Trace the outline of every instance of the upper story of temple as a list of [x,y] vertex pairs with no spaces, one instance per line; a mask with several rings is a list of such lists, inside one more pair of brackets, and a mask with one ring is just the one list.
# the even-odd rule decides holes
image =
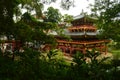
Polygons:
[[87,38],[88,37],[94,37],[99,33],[96,26],[94,24],[96,20],[97,19],[87,16],[83,15],[79,15],[74,17],[72,22],[71,23],[72,25],[64,29],[63,34],[73,37],[77,37],[77,38],[82,36]]

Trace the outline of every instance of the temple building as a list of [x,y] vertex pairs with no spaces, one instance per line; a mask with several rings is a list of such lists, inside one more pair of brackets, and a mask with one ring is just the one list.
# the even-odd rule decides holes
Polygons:
[[71,21],[72,25],[71,27],[67,27],[64,31],[64,33],[66,36],[70,36],[71,39],[69,40],[61,36],[57,35],[55,35],[55,36],[57,40],[57,49],[61,49],[63,53],[64,52],[66,54],[72,55],[76,53],[78,51],[84,54],[86,53],[86,50],[90,50],[94,48],[98,51],[102,52],[100,53],[104,52],[106,55],[107,51],[107,43],[111,42],[109,41],[111,40],[100,39],[96,36],[99,34],[99,31],[98,31],[96,26],[94,26],[94,22],[96,19],[86,16],[80,15],[75,17],[74,18],[72,22]]

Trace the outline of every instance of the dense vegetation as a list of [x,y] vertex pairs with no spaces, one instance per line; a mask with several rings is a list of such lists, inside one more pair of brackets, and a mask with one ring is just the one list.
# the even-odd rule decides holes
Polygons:
[[[7,40],[11,40],[11,38],[15,40],[20,40],[20,41],[22,45],[20,46],[25,50],[22,52],[18,52],[20,51],[16,48],[13,52],[14,53],[6,52],[5,52],[3,57],[3,51],[0,51],[0,80],[53,80],[104,80],[119,80],[120,68],[119,57],[117,58],[112,57],[110,58],[99,58],[99,57],[101,53],[94,51],[96,50],[88,51],[87,50],[87,54],[83,55],[82,53],[77,52],[73,57],[73,61],[68,62],[63,58],[63,54],[58,50],[51,50],[48,52],[44,53],[35,49],[26,47],[25,44],[27,42],[31,42],[35,44],[39,44],[41,45],[47,43],[47,44],[51,44],[55,43],[55,40],[52,35],[47,35],[50,29],[51,30],[59,30],[58,28],[58,24],[62,18],[61,15],[58,10],[51,7],[45,12],[46,17],[43,16],[42,12],[43,4],[46,3],[51,3],[46,1],[49,1],[47,0],[0,0],[0,36],[4,36],[3,35],[7,36]],[[114,40],[118,44],[119,44],[120,38],[120,32],[118,28],[115,28],[120,26],[119,21],[120,20],[116,20],[112,21],[112,19],[116,18],[116,17],[120,11],[119,3],[118,2],[114,3],[111,3],[110,0],[96,0],[96,5],[93,9],[94,12],[97,13],[96,11],[102,11],[104,12],[100,12],[100,15],[96,14],[93,15],[95,16],[97,15],[98,20],[97,24],[98,26],[102,31],[102,37]],[[61,3],[62,7],[68,9],[72,4],[71,0],[61,0]],[[31,14],[33,10],[36,12],[37,18],[44,20],[41,22],[35,19]],[[64,19],[66,22],[70,20],[71,20],[71,16],[65,14]],[[28,11],[22,15],[20,10],[21,9],[24,8]],[[16,20],[16,21],[13,20],[13,16],[15,16]],[[48,0],[54,2],[57,0]],[[40,1],[44,1],[41,4]],[[105,5],[101,6],[100,5],[104,4]],[[3,42],[0,41],[2,44]],[[110,33],[112,34],[107,34]]]
[[63,56],[60,51],[56,50],[51,50],[50,52],[46,53],[41,53],[29,48],[24,48],[25,51],[23,52],[17,52],[17,51],[14,53],[16,57],[15,57],[14,61],[10,56],[10,54],[6,53],[5,53],[6,55],[4,56],[0,55],[0,79],[3,80],[41,80],[67,80],[65,79],[70,80],[119,80],[120,68],[120,66],[119,59],[113,59],[106,57],[102,58],[98,58],[100,57],[100,53],[99,52],[95,52],[95,50],[89,51],[88,50],[86,55],[84,55],[78,52],[77,52],[75,56],[74,54],[73,61],[67,62],[64,60]]
[[120,4],[120,1],[118,0],[95,0],[95,4],[94,5],[90,5],[92,6],[91,9],[93,14],[91,15],[97,18],[98,19],[96,23],[96,25],[99,29],[101,34],[100,33],[99,37],[104,38],[110,39],[114,41],[116,44],[117,45],[113,45],[117,48],[120,49],[120,28],[119,30],[120,26],[120,6],[119,8]]

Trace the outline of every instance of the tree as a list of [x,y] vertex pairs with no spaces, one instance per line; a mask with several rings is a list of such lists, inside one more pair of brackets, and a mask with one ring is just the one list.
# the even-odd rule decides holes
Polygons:
[[54,37],[50,35],[47,34],[47,31],[50,29],[55,29],[56,25],[52,23],[48,22],[41,22],[37,20],[37,19],[30,15],[31,14],[27,12],[23,14],[20,21],[16,23],[15,24],[14,35],[13,35],[15,38],[15,40],[20,40],[23,45],[25,42],[34,42],[32,43],[37,42],[39,45],[39,43],[41,44],[45,43],[43,44],[47,43],[51,43],[51,45],[54,41]]
[[63,29],[67,27],[70,27],[72,25],[71,22],[73,20],[73,16],[71,15],[65,14],[62,16],[62,20],[61,25]]
[[[16,12],[17,12],[17,14],[20,14],[18,13],[19,12],[19,9],[23,9],[23,8],[27,10],[27,12],[31,12],[34,11],[36,13],[37,17],[42,17],[43,15],[42,15],[42,11],[44,7],[44,4],[51,4],[52,2],[56,2],[57,0],[18,0],[18,3],[21,4],[22,6],[20,6],[16,8]],[[61,8],[66,9],[68,10],[71,6],[74,6],[74,0],[61,0],[61,4],[60,5]],[[18,8],[20,8],[18,9]],[[16,0],[17,1],[17,0]]]
[[73,19],[73,16],[71,15],[65,14],[63,17],[63,21],[66,22],[70,23]]
[[47,22],[59,23],[61,19],[61,14],[58,9],[54,9],[53,7],[49,7],[47,10],[47,11],[44,12],[45,16],[45,17],[44,21]]
[[92,8],[93,14],[94,16],[98,18],[98,19],[97,23],[96,23],[98,27],[100,30],[101,35],[99,35],[103,38],[111,39],[118,42],[120,41],[120,28],[119,30],[120,26],[120,19],[117,18],[120,16],[119,14],[120,12],[120,6],[119,8],[120,4],[119,0],[95,0],[95,3]]
[[13,17],[14,11],[14,9],[17,5],[18,4],[16,0],[0,0],[0,34],[4,34],[2,35],[6,34],[7,36],[11,34],[12,34],[12,28],[14,25]]
[[[0,29],[0,34],[3,34],[8,35],[6,34],[10,35],[9,34],[11,35],[13,31],[12,30],[13,28],[11,27],[14,27],[14,23],[13,16],[16,15],[17,17],[21,15],[20,12],[21,14],[21,9],[24,8],[28,11],[27,12],[35,11],[37,15],[37,16],[41,17],[42,15],[43,4],[46,4],[47,2],[52,3],[50,2],[54,2],[57,0],[48,0],[50,1],[46,0],[0,0],[0,26],[1,24]],[[71,0],[67,0],[63,2],[66,4],[68,2],[72,1]],[[19,5],[22,4],[22,6]]]

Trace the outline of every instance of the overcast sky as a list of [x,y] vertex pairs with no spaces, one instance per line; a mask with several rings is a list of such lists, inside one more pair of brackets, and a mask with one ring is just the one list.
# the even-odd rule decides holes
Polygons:
[[75,2],[75,7],[70,7],[70,9],[69,10],[65,10],[61,8],[60,7],[60,0],[56,0],[58,1],[55,3],[53,3],[49,5],[45,5],[44,7],[45,11],[48,7],[53,6],[55,8],[59,9],[59,11],[63,14],[67,14],[75,16],[80,14],[82,11],[83,8],[84,12],[86,12],[90,13],[90,9],[86,7],[90,6],[88,5],[90,4],[94,4],[94,0],[74,0]]

